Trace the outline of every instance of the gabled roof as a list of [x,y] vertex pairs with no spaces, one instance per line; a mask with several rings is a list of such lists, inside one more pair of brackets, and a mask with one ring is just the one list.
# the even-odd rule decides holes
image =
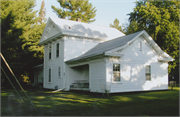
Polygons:
[[[166,61],[173,61],[174,59],[167,54],[168,53],[163,52],[160,48],[150,37],[147,33],[147,32],[143,30],[144,31],[140,31],[126,36],[118,37],[118,38],[107,41],[100,43],[96,46],[82,55],[73,59],[66,61],[67,63],[69,62],[78,61],[83,59],[87,59],[91,57],[103,54],[106,55],[106,51],[107,52],[114,49],[122,47],[122,49],[129,45],[129,43],[130,43],[136,39],[138,37],[143,34],[145,35],[147,40],[148,40],[149,43],[154,44],[153,47],[155,50],[157,52],[162,56],[166,58]],[[118,56],[118,55],[113,54],[113,55]]]
[[[53,17],[49,17],[49,18],[47,22],[48,25],[48,22],[51,22],[60,30],[62,31],[59,31],[59,35],[69,35],[74,36],[85,37],[95,39],[103,39],[107,40],[115,38],[126,35],[124,34],[118,30],[114,28],[102,26],[90,24],[81,22],[73,21],[65,19],[57,18]],[[45,30],[46,30],[48,29],[45,29],[49,27],[45,27],[44,31]],[[40,41],[41,44],[44,41]],[[42,32],[45,33],[46,33],[46,31]]]

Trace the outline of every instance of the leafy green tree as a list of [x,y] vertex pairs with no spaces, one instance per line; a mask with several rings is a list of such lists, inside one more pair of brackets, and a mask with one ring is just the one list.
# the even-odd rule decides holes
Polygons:
[[170,76],[175,76],[177,80],[178,78],[179,80],[179,17],[180,19],[179,12],[180,12],[179,5],[179,1],[173,0],[164,0],[160,1],[152,0],[146,0],[142,1],[142,0],[136,2],[136,6],[134,9],[134,11],[129,14],[130,16],[129,21],[132,23],[134,20],[137,24],[136,31],[141,30],[146,30],[159,46],[167,53],[175,59],[175,61],[169,63],[169,70]]
[[[38,19],[39,19],[36,15],[37,11],[33,11],[33,9],[35,5],[35,1],[33,0],[19,0],[13,1],[9,0],[11,1],[1,1],[1,51],[7,61],[18,78],[23,77],[23,74],[29,75],[31,68],[35,65],[42,63],[43,57],[43,47],[38,45],[40,37],[41,37],[43,30],[43,29],[45,25],[39,25],[38,23]],[[7,67],[3,64],[2,68],[6,68]]]
[[96,19],[92,19],[96,16],[96,11],[95,6],[94,8],[90,2],[89,4],[89,0],[57,0],[59,3],[60,4],[60,8],[57,8],[54,6],[53,5],[51,6],[53,10],[58,16],[60,18],[68,19],[70,20],[74,20],[74,21],[78,18],[80,18],[82,22],[94,22],[95,20]]
[[110,28],[111,27],[115,28],[124,33],[123,24],[121,27],[119,24],[119,20],[116,18],[113,23],[114,24],[110,24]]
[[124,29],[124,32],[126,35],[131,34],[135,32],[141,31],[139,30],[138,29],[138,25],[136,21],[131,21],[128,25],[127,23]]

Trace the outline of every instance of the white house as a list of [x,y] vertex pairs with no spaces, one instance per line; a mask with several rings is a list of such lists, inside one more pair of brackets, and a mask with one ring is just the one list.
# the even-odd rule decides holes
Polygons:
[[168,89],[168,62],[175,60],[164,52],[160,48],[147,33],[146,31],[140,31],[126,36],[126,35],[114,28],[99,26],[80,22],[76,21],[72,21],[64,19],[50,17],[48,20],[39,43],[40,45],[44,45],[44,63],[43,65],[44,69],[43,76],[44,74],[43,86],[44,88],[53,89],[65,89],[66,91],[73,90],[86,90],[92,92],[97,92],[102,93],[108,90],[110,93],[119,92],[143,91],[148,90],[161,90]]

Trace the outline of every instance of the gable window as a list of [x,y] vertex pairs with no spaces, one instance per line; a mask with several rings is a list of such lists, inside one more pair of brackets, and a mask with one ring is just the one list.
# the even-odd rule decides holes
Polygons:
[[142,41],[140,41],[140,51],[142,51]]
[[58,67],[58,76],[61,77],[61,67]]
[[113,81],[116,81],[114,82],[119,81],[120,81],[120,64],[113,64]]
[[150,65],[146,65],[148,66],[145,66],[145,69],[146,81],[151,81],[151,69]]
[[51,68],[49,68],[49,82],[51,82]]
[[51,45],[49,48],[49,59],[51,59]]
[[56,57],[59,57],[59,43],[57,43],[56,46]]

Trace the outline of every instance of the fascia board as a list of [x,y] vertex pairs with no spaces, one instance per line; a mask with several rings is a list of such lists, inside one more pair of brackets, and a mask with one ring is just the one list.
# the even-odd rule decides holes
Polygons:
[[[39,44],[40,43],[44,41],[42,38],[44,37],[45,30],[46,30],[48,25],[50,22],[50,18],[48,18],[46,25],[43,31],[42,35],[40,39],[40,40]],[[42,41],[41,42],[41,40],[42,40]]]
[[159,58],[158,61],[163,62],[167,62],[174,61],[173,57],[172,59],[166,58],[168,59],[164,58]]
[[121,57],[125,55],[123,54],[111,53],[105,52],[104,55],[107,56],[114,56]]
[[163,51],[152,38],[146,31],[144,31],[144,36],[147,38],[145,38],[147,42],[148,40],[148,45],[149,43],[151,47],[152,45],[152,47],[157,53],[158,54],[163,57],[168,58],[169,61],[173,61],[176,59],[174,59],[168,54]]

